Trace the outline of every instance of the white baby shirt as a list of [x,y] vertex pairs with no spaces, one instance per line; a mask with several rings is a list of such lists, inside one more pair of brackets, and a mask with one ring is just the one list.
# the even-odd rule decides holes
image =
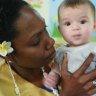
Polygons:
[[[57,63],[58,63],[60,68],[61,68],[61,63],[63,59],[64,53],[67,53],[68,63],[68,71],[72,73],[76,71],[83,63],[90,53],[93,52],[94,48],[96,51],[96,43],[95,42],[91,42],[87,43],[87,44],[75,47],[68,47],[65,45],[61,45],[58,49],[57,47],[56,53],[57,51],[55,59]],[[96,64],[96,57],[95,57],[86,71],[87,72],[89,72],[93,70],[94,68],[95,70]]]

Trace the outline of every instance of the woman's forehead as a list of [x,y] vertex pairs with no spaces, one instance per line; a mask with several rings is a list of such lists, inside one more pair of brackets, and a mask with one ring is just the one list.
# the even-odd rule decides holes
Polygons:
[[19,34],[18,39],[22,38],[26,38],[27,36],[30,37],[31,35],[31,37],[36,34],[39,34],[37,33],[43,30],[44,30],[45,24],[45,20],[39,15],[37,14],[39,13],[34,13],[37,11],[33,11],[30,7],[28,8],[24,8],[21,10],[21,14],[18,19],[16,23],[16,27],[19,32]]
[[[18,27],[20,31],[21,30],[25,30],[23,29],[27,30],[26,29],[29,30],[30,29],[29,26],[32,27],[34,28],[32,29],[36,28],[36,25],[38,29],[38,26],[43,25],[45,25],[45,21],[44,20],[38,13],[38,12],[33,10],[32,8],[28,7],[23,7],[25,8],[21,9],[19,18],[18,19],[16,22],[17,29]],[[29,29],[27,29],[27,28],[28,28]]]

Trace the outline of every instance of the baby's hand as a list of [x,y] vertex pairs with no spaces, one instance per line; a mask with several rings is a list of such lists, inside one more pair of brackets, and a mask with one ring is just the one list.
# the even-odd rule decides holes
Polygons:
[[58,74],[52,70],[49,74],[45,73],[44,72],[44,77],[43,82],[44,86],[51,87],[55,87],[57,85],[59,78],[59,74]]

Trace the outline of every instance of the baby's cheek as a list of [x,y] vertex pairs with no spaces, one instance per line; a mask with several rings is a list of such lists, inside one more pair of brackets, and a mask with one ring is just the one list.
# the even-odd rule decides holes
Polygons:
[[90,36],[87,34],[83,36],[83,41],[87,42],[88,41],[89,41]]
[[67,33],[63,34],[63,37],[66,41],[68,38],[68,40],[72,39],[71,34],[70,34],[66,32]]

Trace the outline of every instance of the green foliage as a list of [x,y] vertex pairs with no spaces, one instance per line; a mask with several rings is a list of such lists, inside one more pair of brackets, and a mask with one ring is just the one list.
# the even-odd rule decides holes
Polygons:
[[90,41],[96,42],[96,37],[92,37],[91,36]]
[[53,32],[52,37],[53,37],[57,38],[55,37],[60,38],[61,36],[61,35],[59,31],[58,32],[58,28],[54,22],[53,28]]
[[34,6],[32,7],[37,8],[41,8],[40,4],[36,3],[32,5]]

